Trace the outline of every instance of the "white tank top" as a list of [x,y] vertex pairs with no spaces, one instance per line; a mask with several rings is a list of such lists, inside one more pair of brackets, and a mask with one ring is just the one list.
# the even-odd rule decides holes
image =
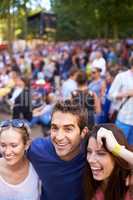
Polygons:
[[0,175],[0,200],[39,200],[40,198],[40,184],[39,179],[31,163],[30,163],[29,167],[29,171],[28,175],[23,182],[20,183],[16,185],[11,184],[7,183]]

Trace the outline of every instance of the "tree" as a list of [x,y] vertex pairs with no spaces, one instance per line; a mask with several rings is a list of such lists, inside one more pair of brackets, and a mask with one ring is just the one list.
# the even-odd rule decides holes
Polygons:
[[131,19],[133,18],[133,1],[131,0],[122,0],[124,1],[118,0],[82,0],[51,0],[51,5],[53,10],[57,15],[58,26],[57,27],[57,39],[82,39],[90,37],[106,37],[117,38],[121,37],[125,35],[125,33],[126,33],[128,37],[128,31],[129,29],[131,33],[131,28],[129,27],[133,27],[133,23]]
[[28,3],[30,5],[35,2],[37,1],[35,0],[1,0],[0,3],[0,15],[1,23],[5,22],[6,29],[4,34],[4,39],[8,41],[9,51],[11,55],[12,51],[12,43],[16,36],[16,34],[15,36],[16,30],[20,30],[21,36],[26,39],[27,37],[27,21],[28,11],[31,9],[27,7]]

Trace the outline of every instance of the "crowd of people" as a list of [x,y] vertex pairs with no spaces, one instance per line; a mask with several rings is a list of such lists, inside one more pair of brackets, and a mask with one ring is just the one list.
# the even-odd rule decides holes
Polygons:
[[[0,162],[0,199],[5,200],[93,200],[133,200],[133,194],[133,116],[133,42],[129,40],[120,41],[116,42],[104,40],[89,40],[79,42],[40,44],[33,49],[28,47],[23,51],[15,51],[11,60],[7,51],[1,51],[0,64],[0,98],[1,112],[10,112],[11,119],[4,121],[1,118],[0,127],[0,151],[1,155]],[[38,123],[50,130],[47,137],[38,138],[31,141],[30,136],[32,131],[32,127]]]
[[[105,199],[112,200],[112,198],[116,200],[132,200],[133,196],[132,183],[132,165],[133,155],[131,147],[128,144],[123,132],[113,124],[106,123],[106,124],[95,125],[91,132],[88,130],[86,113],[78,104],[74,104],[73,100],[60,101],[54,106],[51,123],[51,133],[50,137],[37,138],[30,143],[30,129],[28,124],[26,121],[17,119],[6,121],[2,121],[0,125],[0,146],[2,157],[0,160],[0,187],[1,185],[0,195],[1,199],[22,200],[28,199],[35,200],[44,199],[51,200],[55,199],[62,200],[73,200],[94,199],[103,200]],[[127,151],[127,155],[122,152]]]

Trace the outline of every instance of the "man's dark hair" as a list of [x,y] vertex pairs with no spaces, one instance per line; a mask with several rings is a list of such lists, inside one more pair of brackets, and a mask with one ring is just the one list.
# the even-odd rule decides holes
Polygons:
[[69,77],[73,76],[79,71],[77,67],[73,67],[70,69],[69,76]]
[[81,71],[78,73],[76,80],[78,85],[79,86],[86,85],[87,83],[87,76],[85,72]]
[[[81,71],[79,71],[79,72],[76,79],[79,89],[77,89],[71,92],[71,94],[73,101],[76,101],[74,102],[80,104],[80,106],[85,110],[86,108],[88,115],[87,113],[88,117],[88,128],[91,129],[92,129],[92,128],[94,124],[94,115],[95,109],[94,94],[88,90],[87,81],[87,76],[85,72]],[[79,88],[82,87],[83,87],[83,89]]]
[[83,129],[83,128],[87,126],[87,121],[88,117],[87,119],[88,115],[87,110],[82,108],[80,104],[77,103],[71,99],[72,100],[59,101],[55,104],[52,115],[52,117],[54,113],[59,111],[60,112],[65,113],[69,113],[76,116],[78,120],[78,124],[81,132]]

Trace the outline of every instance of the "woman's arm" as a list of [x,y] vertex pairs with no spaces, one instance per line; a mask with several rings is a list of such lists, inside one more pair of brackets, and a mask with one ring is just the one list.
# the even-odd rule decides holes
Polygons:
[[98,132],[97,137],[98,144],[100,145],[104,144],[102,142],[102,138],[105,138],[107,147],[109,151],[116,155],[117,156],[121,157],[122,158],[128,162],[132,165],[133,165],[133,152],[132,152],[128,150],[123,146],[122,146],[119,144],[118,143],[111,131],[101,127]]

